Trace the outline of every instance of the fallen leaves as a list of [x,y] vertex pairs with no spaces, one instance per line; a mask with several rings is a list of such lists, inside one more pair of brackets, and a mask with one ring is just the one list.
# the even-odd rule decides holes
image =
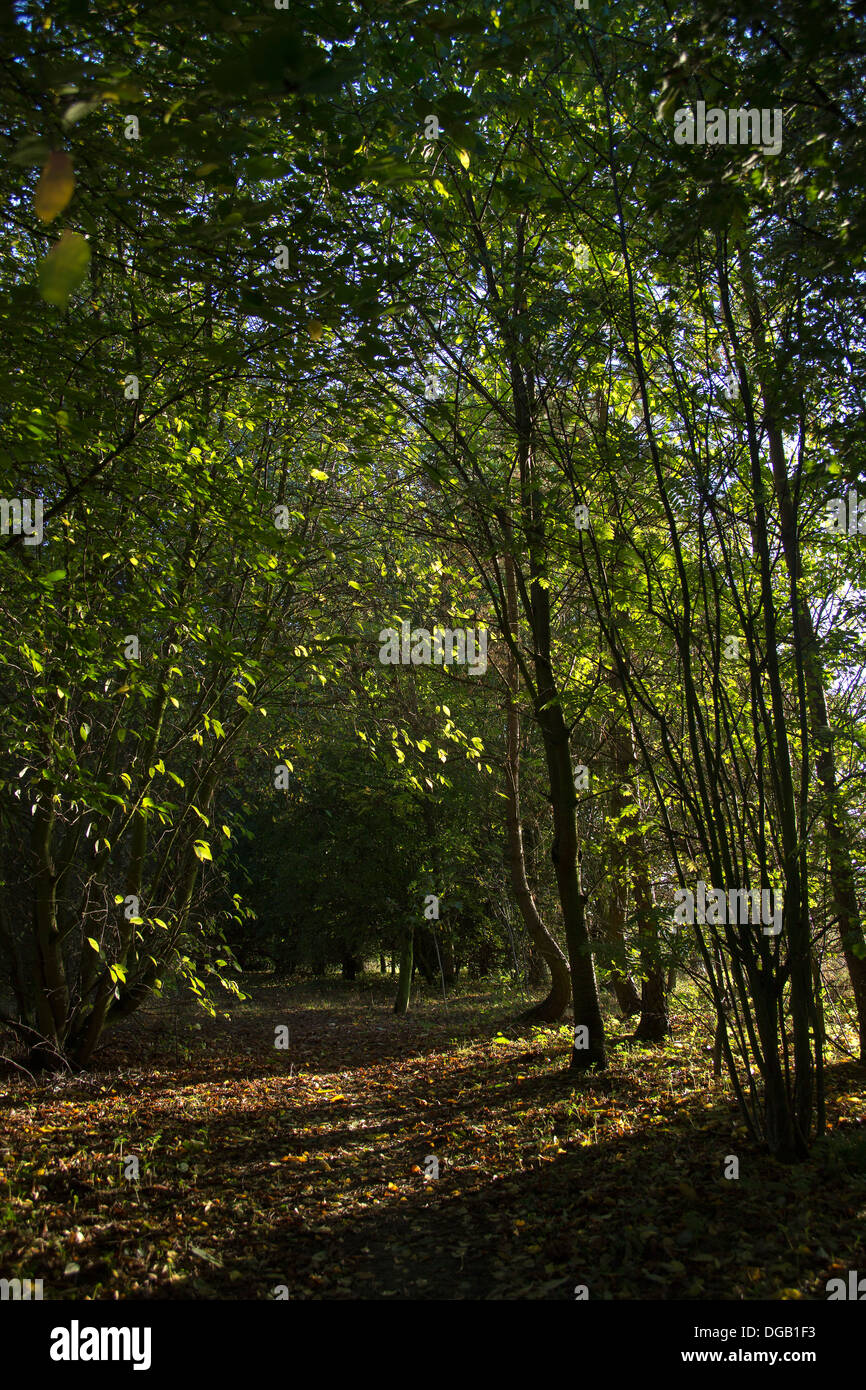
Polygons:
[[[474,1001],[457,1023],[429,1003],[397,1023],[347,997],[311,1008],[300,990],[274,988],[238,1010],[230,1025],[209,1019],[200,1034],[184,1026],[184,1057],[166,1041],[165,1006],[154,1006],[116,1036],[109,1075],[70,1078],[53,1089],[16,1079],[0,1116],[0,1269],[44,1278],[50,1298],[144,1298],[171,1289],[171,1297],[270,1298],[275,1285],[287,1285],[291,1298],[571,1298],[576,1284],[588,1284],[591,1298],[771,1298],[816,1297],[833,1262],[856,1268],[864,1204],[862,1181],[821,1152],[793,1177],[734,1137],[738,1120],[729,1096],[695,1062],[673,1087],[670,1060],[691,1040],[683,1023],[672,1048],[616,1051],[608,1074],[576,1084],[565,1073],[570,1030],[535,1029],[529,1053],[526,1034],[510,1037],[495,1027],[502,1000]],[[842,1070],[834,1093],[829,1108],[843,1145],[858,1142],[863,1088]],[[275,1015],[293,1019],[290,1057],[272,1048]],[[736,1144],[743,1160],[739,1182],[722,1179],[722,1158]],[[124,1181],[123,1158],[140,1158],[140,1181]],[[437,1159],[437,1178],[425,1166],[430,1155]]]

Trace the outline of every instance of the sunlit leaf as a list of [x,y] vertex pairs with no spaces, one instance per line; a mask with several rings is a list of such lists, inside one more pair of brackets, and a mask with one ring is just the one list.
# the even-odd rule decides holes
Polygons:
[[70,295],[83,281],[87,273],[91,256],[91,250],[86,238],[79,233],[64,230],[60,239],[40,264],[39,271],[39,292],[45,301],[64,310],[67,306]]

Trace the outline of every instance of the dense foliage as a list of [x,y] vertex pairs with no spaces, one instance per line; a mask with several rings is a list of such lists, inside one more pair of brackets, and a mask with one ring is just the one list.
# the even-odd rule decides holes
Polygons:
[[[863,446],[864,30],[850,6],[786,0],[700,7],[532,0],[444,9],[429,0],[294,0],[290,7],[184,0],[173,7],[19,2],[4,12],[1,60],[3,108],[0,418],[0,679],[5,717],[0,767],[0,948],[6,1025],[33,1063],[87,1065],[109,1026],[179,980],[213,1013],[243,996],[243,966],[345,973],[399,961],[398,1011],[409,1009],[413,971],[447,988],[462,967],[548,983],[533,1012],[549,1023],[573,1009],[575,1074],[607,1064],[602,984],[648,1043],[666,1038],[675,982],[689,976],[713,1006],[717,1044],[750,1132],[780,1158],[802,1158],[824,1125],[823,1063],[866,1041],[863,644],[865,499],[857,498]],[[780,145],[680,142],[677,111],[700,108],[778,114]]]

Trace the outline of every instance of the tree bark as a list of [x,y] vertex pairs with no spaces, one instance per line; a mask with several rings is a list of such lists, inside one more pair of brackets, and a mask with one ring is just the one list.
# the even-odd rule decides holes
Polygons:
[[396,1015],[405,1015],[408,1011],[413,971],[414,955],[413,943],[414,939],[414,924],[410,923],[405,930],[399,962],[398,990],[393,1009]]
[[[644,835],[640,828],[641,808],[639,784],[636,775],[632,780],[636,817],[632,820],[627,842],[642,972],[641,995],[641,1014],[635,1037],[645,1042],[658,1042],[668,1035],[670,1029],[667,1006],[665,971],[660,958],[658,925],[654,892]],[[630,737],[633,768],[637,762],[632,732]]]
[[[508,857],[512,889],[534,951],[546,964],[550,973],[550,988],[547,996],[524,1013],[522,1019],[552,1022],[560,1021],[569,1003],[571,994],[569,966],[564,954],[541,918],[527,878],[520,805],[520,732],[517,700],[518,676],[516,662],[510,656],[508,665],[506,752],[506,818]],[[513,559],[506,555],[505,562],[508,617],[516,641],[517,633],[517,601]]]
[[[611,949],[611,980],[617,1002],[624,1017],[631,1017],[640,1013],[641,997],[627,969],[626,944],[625,936],[628,904],[628,886],[627,857],[621,831],[621,819],[628,805],[623,785],[628,775],[632,748],[627,744],[625,727],[621,719],[612,734],[613,769],[615,780],[610,799],[615,830],[606,847],[609,869],[601,923],[603,937]],[[620,690],[620,683],[614,667],[608,681],[614,691]]]
[[38,1065],[51,1065],[53,1058],[58,1060],[65,1041],[68,1018],[69,999],[61,941],[57,920],[56,886],[57,880],[52,851],[55,816],[51,800],[51,787],[37,801],[33,816],[31,843],[35,859],[34,882],[34,907],[37,978],[36,1007],[38,1028],[43,1040],[31,1048],[31,1061]]
[[585,914],[586,899],[581,886],[575,815],[575,796],[568,736],[560,708],[557,704],[541,713],[552,798],[554,837],[552,855],[563,916],[571,977],[575,1035],[570,1066],[575,1071],[606,1067],[605,1038],[594,965]]
[[866,1062],[866,941],[856,892],[849,838],[842,827],[838,812],[838,784],[836,762],[825,692],[824,674],[819,642],[808,603],[800,585],[801,573],[800,545],[781,435],[777,427],[769,428],[769,451],[780,515],[782,547],[789,574],[797,583],[797,608],[796,619],[803,657],[811,734],[815,750],[815,768],[823,796],[823,821],[827,843],[832,900],[841,945],[853,992],[858,1024],[860,1060]]

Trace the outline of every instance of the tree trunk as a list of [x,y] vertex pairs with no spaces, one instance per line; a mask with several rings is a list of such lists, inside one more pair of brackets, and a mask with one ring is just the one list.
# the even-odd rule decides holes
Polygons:
[[55,817],[49,788],[38,801],[33,814],[31,842],[35,860],[34,881],[34,912],[37,955],[37,1025],[43,1040],[31,1049],[32,1061],[39,1065],[50,1065],[52,1057],[58,1059],[66,1039],[69,1000],[60,935],[57,920],[56,887],[57,880],[52,850]]
[[642,971],[641,1000],[641,1014],[635,1037],[641,1041],[658,1042],[668,1035],[670,1030],[667,1007],[665,972],[660,956],[657,914],[645,839],[640,827],[640,820],[642,812],[638,779],[633,778],[635,815],[627,842]]
[[438,958],[432,928],[434,924],[425,922],[415,929],[413,936],[413,946],[414,966],[421,975],[425,983],[431,986],[439,983],[439,969]]
[[[622,819],[629,804],[624,789],[629,774],[632,752],[621,716],[611,738],[614,776],[615,780],[610,799],[612,815],[615,823],[614,832],[606,845],[609,869],[601,922],[603,938],[609,947],[611,956],[611,980],[618,1005],[624,1017],[632,1017],[640,1012],[641,997],[627,969],[626,942],[625,937],[628,901],[628,866],[624,842]],[[616,695],[622,689],[616,671],[612,667],[608,682]]]
[[552,796],[554,835],[552,854],[563,917],[571,977],[575,1035],[570,1066],[575,1071],[606,1067],[605,1038],[594,965],[585,913],[586,898],[581,886],[575,815],[575,795],[567,730],[560,709],[557,705],[542,712],[545,745]]
[[405,930],[400,957],[399,968],[398,990],[393,1010],[397,1015],[404,1015],[408,1012],[414,961],[414,924],[410,924]]
[[[569,965],[566,958],[541,918],[527,878],[520,805],[520,733],[517,701],[518,675],[515,660],[510,656],[508,666],[506,753],[506,822],[508,857],[512,889],[535,954],[547,964],[550,974],[550,988],[547,996],[524,1013],[522,1018],[556,1023],[563,1017],[571,996]],[[516,640],[517,614],[516,586],[513,559],[506,555],[505,562],[509,621]]]
[[[524,340],[527,307],[523,279],[525,252],[525,219],[518,220],[516,253],[517,285],[510,313],[500,299],[486,244],[476,218],[475,229],[480,256],[491,293],[500,309],[499,324],[510,373],[517,452],[515,474],[519,488],[520,515],[528,557],[528,586],[521,575],[520,589],[531,636],[535,680],[534,711],[543,736],[553,814],[554,841],[552,850],[570,967],[575,1034],[571,1065],[574,1071],[606,1066],[604,1029],[585,915],[585,900],[580,883],[575,812],[576,800],[567,730],[552,660],[549,580],[550,548],[545,532],[545,504],[533,453],[535,386]],[[504,516],[505,557],[514,557],[514,533],[509,516]],[[516,662],[519,654],[512,621],[506,623],[510,651]]]
[[447,936],[441,936],[438,941],[441,964],[442,978],[446,987],[454,984],[457,977],[452,943]]
[[619,879],[609,883],[599,909],[598,920],[601,936],[607,946],[610,975],[610,984],[622,1016],[627,1019],[640,1013],[641,997],[627,969],[625,931],[627,908],[627,895],[625,882]]
[[800,541],[795,521],[782,439],[777,428],[769,430],[769,451],[782,524],[781,531],[782,546],[789,574],[797,583],[797,625],[803,657],[811,734],[815,750],[815,768],[823,796],[823,821],[827,843],[832,901],[841,945],[853,992],[858,1024],[860,1060],[866,1062],[866,942],[856,892],[849,838],[839,819],[836,761],[824,687],[824,675],[819,643],[806,597],[799,585],[801,574]]
[[[750,983],[755,1002],[755,1012],[764,1051],[765,1127],[772,1154],[783,1160],[806,1157],[814,1119],[819,1134],[823,1128],[822,1053],[818,1036],[811,973],[811,928],[809,912],[808,811],[807,760],[809,716],[805,660],[799,617],[802,601],[798,571],[790,567],[790,615],[795,625],[793,648],[797,714],[802,755],[799,776],[795,777],[788,734],[788,715],[780,652],[777,605],[774,590],[764,464],[761,457],[760,434],[749,378],[740,373],[753,507],[752,540],[760,583],[761,613],[764,643],[762,669],[769,697],[769,708],[761,714],[773,769],[784,888],[782,928],[787,938],[788,1005],[793,1046],[793,1068],[789,1063],[787,1041],[774,1008],[770,1032],[770,1006],[780,1002],[782,981],[775,977],[765,940],[763,968],[752,968]],[[740,246],[739,257],[753,335],[763,338],[746,248]],[[741,354],[726,270],[722,266],[719,278],[720,298],[725,324],[739,361]],[[771,440],[775,431],[772,389],[765,380],[761,384],[766,429]],[[793,523],[792,509],[778,504],[783,548]],[[777,1049],[780,1033],[784,1052],[784,1075]],[[815,1033],[814,1052],[810,1029]]]
[[[642,827],[643,811],[637,774],[638,756],[635,732],[625,713],[620,713],[613,739],[613,758],[616,781],[612,801],[617,823],[614,845],[614,879],[621,887],[622,898],[627,896],[626,884],[630,882],[642,972],[639,1007],[640,1017],[635,1037],[644,1042],[657,1042],[669,1033],[666,997],[666,980],[660,957],[654,891]],[[608,679],[618,711],[622,704],[622,680],[613,666]]]

